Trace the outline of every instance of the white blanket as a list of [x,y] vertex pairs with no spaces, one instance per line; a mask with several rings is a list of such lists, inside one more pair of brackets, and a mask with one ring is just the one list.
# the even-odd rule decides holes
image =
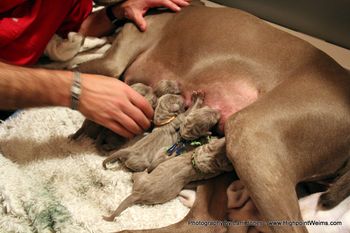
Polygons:
[[[124,170],[121,166],[117,165],[114,170],[103,170],[101,164],[104,158],[95,149],[90,140],[86,139],[80,142],[69,141],[68,136],[73,133],[81,126],[83,119],[80,113],[64,108],[42,108],[22,111],[15,117],[0,125],[0,232],[12,233],[53,232],[70,233],[99,232],[112,232],[124,229],[144,229],[161,227],[180,221],[189,210],[176,199],[162,205],[147,206],[143,205],[136,205],[126,210],[112,222],[102,221],[102,215],[107,214],[116,208],[119,203],[130,193],[132,188],[131,173]],[[342,226],[308,226],[309,232],[322,233],[348,233],[350,228],[350,197],[345,200],[338,206],[330,211],[323,211],[317,210],[316,205],[319,194],[315,194],[299,200],[304,220],[333,221],[342,221]]]
[[[132,191],[131,174],[118,166],[112,171],[104,171],[101,164],[104,158],[96,151],[88,138],[78,143],[69,141],[68,136],[73,133],[81,126],[83,118],[80,114],[65,108],[45,108],[28,110],[21,112],[15,117],[0,125],[0,233],[16,232],[21,233],[38,232],[42,233],[49,232],[75,233],[94,232],[112,232],[124,229],[131,229],[152,228],[164,226],[177,222],[185,216],[188,210],[176,199],[162,205],[146,206],[137,205],[128,209],[112,223],[104,221],[101,217],[115,209],[120,202]],[[18,162],[14,163],[10,160]]]

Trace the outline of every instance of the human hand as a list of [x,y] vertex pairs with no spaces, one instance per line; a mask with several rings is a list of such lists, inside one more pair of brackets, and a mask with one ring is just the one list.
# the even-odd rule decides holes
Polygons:
[[120,135],[127,138],[131,138],[149,128],[150,126],[150,120],[153,116],[153,110],[152,108],[145,98],[121,81],[103,76],[98,75],[82,74],[81,79],[82,90],[80,98],[79,111],[87,118],[110,129]]
[[117,18],[122,19],[128,19],[134,22],[138,27],[141,31],[145,31],[147,27],[147,23],[143,17],[147,11],[151,8],[161,7],[165,7],[170,9],[176,12],[180,11],[182,7],[188,6],[190,0],[128,0],[120,4],[116,5],[113,11]]

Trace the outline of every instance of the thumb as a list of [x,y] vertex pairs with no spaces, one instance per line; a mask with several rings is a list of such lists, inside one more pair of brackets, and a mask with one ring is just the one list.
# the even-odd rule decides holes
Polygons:
[[133,20],[140,30],[144,32],[145,30],[146,32],[147,24],[142,14],[140,13],[142,12],[137,12],[134,14],[134,18]]

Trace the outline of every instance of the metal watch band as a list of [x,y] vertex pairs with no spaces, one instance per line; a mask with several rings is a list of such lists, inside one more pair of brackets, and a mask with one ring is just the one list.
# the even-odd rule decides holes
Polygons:
[[71,109],[76,110],[78,110],[80,96],[81,92],[81,88],[80,73],[75,71],[74,73],[73,71],[73,82],[71,88]]

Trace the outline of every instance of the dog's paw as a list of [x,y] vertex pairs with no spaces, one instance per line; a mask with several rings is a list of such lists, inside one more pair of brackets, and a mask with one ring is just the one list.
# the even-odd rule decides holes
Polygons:
[[196,191],[187,189],[183,189],[179,194],[178,196],[181,203],[185,206],[189,208],[193,208],[192,207],[195,201],[196,197]]
[[318,203],[319,206],[324,209],[331,209],[338,205],[341,201],[335,193],[328,191],[324,193],[320,196]]

